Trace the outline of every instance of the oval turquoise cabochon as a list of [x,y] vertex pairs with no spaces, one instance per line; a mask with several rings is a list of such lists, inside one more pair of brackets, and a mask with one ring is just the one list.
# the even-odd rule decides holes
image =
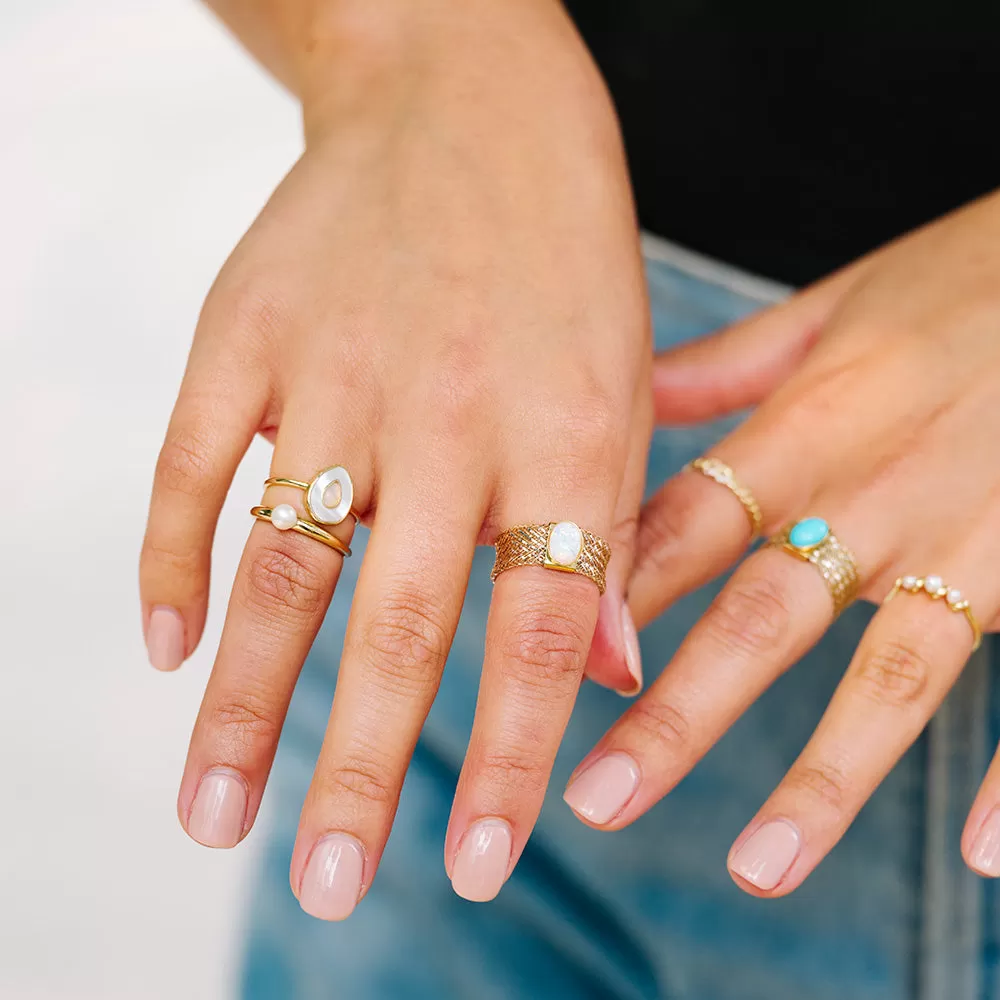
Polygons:
[[818,517],[811,517],[802,520],[795,524],[789,533],[789,542],[797,548],[810,548],[822,542],[829,533],[829,527],[826,521]]

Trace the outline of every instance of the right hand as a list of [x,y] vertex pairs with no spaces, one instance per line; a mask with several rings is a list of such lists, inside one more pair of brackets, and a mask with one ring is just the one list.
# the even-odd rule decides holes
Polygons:
[[[302,479],[337,463],[349,468],[371,540],[356,590],[330,723],[300,822],[290,877],[306,910],[327,919],[344,918],[370,884],[391,826],[404,773],[438,683],[458,619],[475,546],[515,523],[570,519],[609,539],[615,550],[591,672],[616,689],[636,687],[624,666],[629,633],[622,609],[650,430],[650,336],[643,273],[626,169],[612,109],[595,69],[556,0],[487,0],[396,5],[346,0],[327,4],[320,48],[311,52],[305,111],[308,148],[223,269],[206,302],[157,469],[141,568],[144,618],[153,659],[170,669],[193,651],[205,620],[211,543],[217,517],[238,462],[256,432],[275,440],[272,474]],[[498,578],[488,628],[480,698],[447,838],[445,862],[458,893],[477,900],[494,896],[515,864],[539,812],[554,757],[583,675],[598,615],[598,592],[591,580],[531,567]],[[195,728],[179,797],[179,817],[192,837],[210,846],[232,847],[248,833],[256,815],[293,687],[335,588],[342,557],[313,540],[255,522],[235,581],[221,643]],[[297,490],[270,488],[267,503],[302,503]]]

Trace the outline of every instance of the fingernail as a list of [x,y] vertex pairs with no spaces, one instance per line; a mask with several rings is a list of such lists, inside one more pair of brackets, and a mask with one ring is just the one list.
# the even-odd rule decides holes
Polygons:
[[485,819],[477,822],[467,831],[462,841],[452,869],[452,884],[455,892],[465,899],[478,902],[490,901],[498,894],[506,879],[512,851],[512,834],[509,825],[501,819]]
[[343,920],[353,912],[360,896],[364,866],[364,850],[358,841],[348,834],[336,833],[322,839],[314,846],[300,884],[299,901],[303,910],[311,916],[328,921]]
[[775,888],[785,876],[797,857],[801,846],[800,833],[790,822],[782,820],[767,822],[754,832],[731,857],[729,864],[731,870],[758,888],[767,891]]
[[231,772],[220,770],[206,773],[199,786],[188,818],[187,833],[195,840],[205,846],[216,848],[232,848],[240,841],[245,823],[247,804],[247,792],[245,784],[240,777]]
[[185,657],[185,630],[183,618],[174,608],[166,606],[156,606],[151,610],[146,633],[146,644],[149,661],[154,668],[161,671],[173,671],[179,668]]
[[971,867],[981,874],[993,877],[1000,877],[1000,809],[995,808],[984,822],[974,842],[971,853],[970,862]]
[[622,753],[610,753],[597,760],[571,781],[564,794],[564,800],[578,815],[596,825],[603,825],[614,819],[630,801],[638,786],[640,778],[639,767],[631,757]]
[[623,604],[622,615],[622,635],[626,666],[635,683],[634,687],[631,691],[618,692],[623,695],[631,697],[639,693],[643,685],[643,678],[641,654],[637,633],[634,622],[627,604]]

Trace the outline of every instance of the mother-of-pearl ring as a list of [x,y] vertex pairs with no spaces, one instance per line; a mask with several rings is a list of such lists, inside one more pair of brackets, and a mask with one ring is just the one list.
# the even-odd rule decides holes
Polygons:
[[502,531],[495,541],[496,557],[490,579],[495,582],[500,574],[514,568],[524,566],[538,566],[557,571],[574,573],[585,576],[594,581],[603,596],[606,587],[605,573],[611,553],[610,545],[601,537],[581,528],[571,521],[517,525]]
[[345,520],[348,515],[353,516],[356,523],[360,521],[360,517],[353,507],[354,493],[353,481],[345,468],[341,466],[336,466],[321,471],[309,482],[283,477],[269,477],[264,484],[265,490],[271,486],[286,486],[301,489],[305,494],[305,503],[310,515],[314,521],[321,524],[336,525]]
[[859,580],[856,562],[852,552],[835,537],[826,521],[818,517],[808,517],[786,526],[769,540],[768,545],[781,549],[804,561],[812,563],[819,571],[827,585],[834,603],[834,615],[838,615],[856,598],[859,587]]
[[295,508],[288,504],[279,504],[273,508],[261,505],[253,506],[249,512],[257,519],[267,521],[280,530],[291,530],[316,540],[339,552],[343,557],[348,557],[352,554],[350,548],[332,534],[312,522],[299,518]]
[[944,600],[947,606],[952,612],[964,614],[970,626],[973,636],[973,652],[979,649],[982,642],[982,629],[969,604],[960,590],[947,586],[939,575],[920,577],[907,575],[897,579],[892,589],[882,603],[887,603],[901,591],[910,594],[924,593],[933,600]]
[[751,543],[762,533],[763,521],[761,508],[751,491],[737,480],[732,469],[719,459],[710,457],[701,457],[690,462],[687,468],[697,471],[730,490],[742,505],[747,515],[751,529]]

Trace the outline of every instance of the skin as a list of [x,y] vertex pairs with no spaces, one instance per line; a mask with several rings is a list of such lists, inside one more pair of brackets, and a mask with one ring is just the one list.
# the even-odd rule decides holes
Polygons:
[[[619,691],[635,686],[624,665],[622,618],[651,424],[650,333],[638,237],[620,138],[603,84],[559,4],[546,0],[441,0],[421,4],[344,2],[219,4],[220,13],[302,98],[307,149],[226,263],[206,301],[157,468],[140,572],[144,622],[157,610],[182,623],[181,647],[158,665],[172,668],[195,649],[205,621],[212,535],[235,468],[256,433],[274,440],[273,475],[307,478],[336,463],[349,468],[370,540],[354,598],[330,724],[303,809],[290,879],[297,894],[312,847],[332,832],[347,834],[363,853],[362,895],[372,881],[394,816],[401,784],[455,632],[475,547],[511,524],[569,519],[609,539],[615,551],[598,635],[599,591],[585,578],[528,567],[499,578],[490,614],[479,703],[447,837],[446,865],[451,871],[463,834],[480,818],[498,819],[510,829],[512,869],[538,815],[554,757],[584,672]],[[189,830],[196,794],[207,774],[228,774],[245,788],[247,803],[234,843],[252,828],[296,678],[336,587],[342,557],[312,540],[255,521],[234,584],[221,642],[192,738],[177,808]],[[266,502],[303,505],[297,490],[270,488]],[[349,542],[349,520],[333,530]]]
[[[758,497],[768,532],[807,515],[821,514],[858,559],[862,598],[880,603],[900,576],[938,574],[965,594],[984,629],[996,630],[1000,621],[1000,466],[995,459],[1000,400],[1000,195],[992,195],[902,239],[787,301],[731,328],[658,358],[654,374],[657,418],[683,424],[758,403],[751,417],[713,450]],[[965,618],[923,595],[902,594],[883,606],[872,620],[823,718],[798,760],[734,845],[729,862],[738,885],[757,896],[780,896],[795,890],[837,842],[868,797],[922,730],[956,679],[972,649],[972,633]],[[832,601],[817,570],[777,549],[762,549],[744,560],[662,674],[599,743],[573,777],[607,753],[630,757],[639,779],[635,792],[603,828],[624,828],[667,794],[768,686],[815,644],[832,622]],[[688,470],[668,482],[643,508],[628,603],[640,628],[682,595],[736,563],[749,541],[749,522],[731,492]],[[798,833],[798,850],[787,869],[750,881],[740,863],[742,847],[768,821],[781,821]],[[1000,763],[994,763],[969,814],[962,850],[969,865],[994,875],[975,845],[1000,797]]]

